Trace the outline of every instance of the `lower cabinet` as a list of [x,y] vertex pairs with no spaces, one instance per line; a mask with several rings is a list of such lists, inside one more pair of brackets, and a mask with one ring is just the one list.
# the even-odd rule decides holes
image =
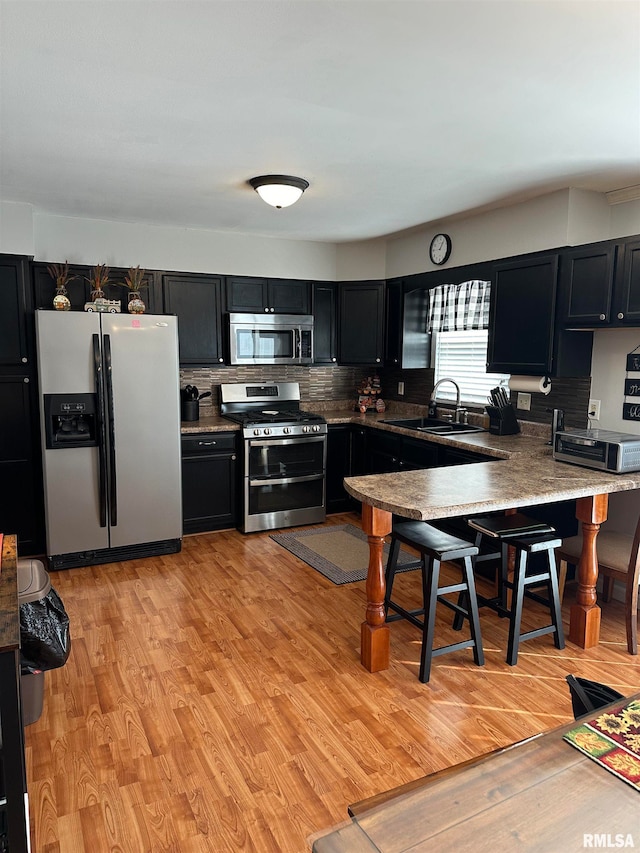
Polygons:
[[38,422],[37,403],[34,393],[34,384],[30,375],[0,375],[0,480],[2,487],[0,498],[0,531],[17,534],[19,552],[22,557],[40,553],[44,550],[44,516],[40,467],[39,431],[35,426]]
[[238,502],[238,491],[237,432],[221,432],[182,437],[182,475],[183,531],[186,534],[236,527],[239,517]]
[[349,511],[353,506],[353,500],[344,489],[343,479],[351,474],[351,428],[347,425],[329,425],[327,439],[326,492],[326,513],[332,513]]

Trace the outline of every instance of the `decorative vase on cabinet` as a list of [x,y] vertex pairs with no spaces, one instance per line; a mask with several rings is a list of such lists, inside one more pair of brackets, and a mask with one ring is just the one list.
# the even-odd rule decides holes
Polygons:
[[146,285],[144,279],[145,275],[145,271],[138,266],[134,267],[130,267],[125,277],[125,285],[129,288],[128,303],[128,312],[134,314],[140,314],[144,313],[146,307],[140,295],[140,289]]
[[56,287],[56,293],[53,300],[53,306],[55,310],[62,311],[69,311],[71,306],[65,287]]
[[140,314],[144,313],[146,307],[144,302],[141,298],[139,292],[133,291],[129,293],[128,302],[128,311],[133,314]]

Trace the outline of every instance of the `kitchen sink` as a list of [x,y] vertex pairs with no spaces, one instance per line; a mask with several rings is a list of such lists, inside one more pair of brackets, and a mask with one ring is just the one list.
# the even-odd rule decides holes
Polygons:
[[424,418],[392,419],[383,421],[383,423],[404,428],[437,435],[462,434],[466,433],[483,432],[485,428],[475,425],[451,422],[443,419],[433,418]]

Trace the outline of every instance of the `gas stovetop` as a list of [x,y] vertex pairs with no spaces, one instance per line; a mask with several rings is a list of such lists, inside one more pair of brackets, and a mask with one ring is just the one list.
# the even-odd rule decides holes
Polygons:
[[326,421],[321,415],[300,409],[299,383],[272,383],[265,385],[221,385],[221,415],[226,418],[242,425],[244,437],[263,436],[280,437],[313,434],[323,434],[327,432]]

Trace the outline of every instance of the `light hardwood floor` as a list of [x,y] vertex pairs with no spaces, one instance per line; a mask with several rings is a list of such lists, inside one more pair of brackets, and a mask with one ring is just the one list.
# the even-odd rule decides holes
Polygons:
[[[247,535],[230,531],[186,537],[181,554],[51,573],[71,619],[73,648],[67,666],[46,674],[45,707],[40,721],[26,728],[26,752],[34,853],[139,853],[143,851],[297,853],[309,850],[309,838],[345,820],[348,804],[570,720],[573,714],[564,677],[571,672],[608,683],[624,694],[639,690],[640,664],[626,652],[622,605],[604,605],[601,646],[591,651],[569,645],[559,652],[548,635],[524,644],[515,669],[505,663],[507,623],[488,611],[480,613],[487,665],[475,667],[470,649],[435,659],[429,685],[417,681],[420,633],[405,622],[391,624],[392,664],[388,671],[371,675],[359,664],[359,633],[366,599],[364,582],[336,586],[272,541],[268,533]],[[419,601],[419,572],[397,575],[398,597]],[[452,615],[446,610],[437,626],[438,637],[446,637]],[[573,590],[568,585],[563,610],[566,631]],[[337,515],[329,523],[359,523],[358,515]]]

